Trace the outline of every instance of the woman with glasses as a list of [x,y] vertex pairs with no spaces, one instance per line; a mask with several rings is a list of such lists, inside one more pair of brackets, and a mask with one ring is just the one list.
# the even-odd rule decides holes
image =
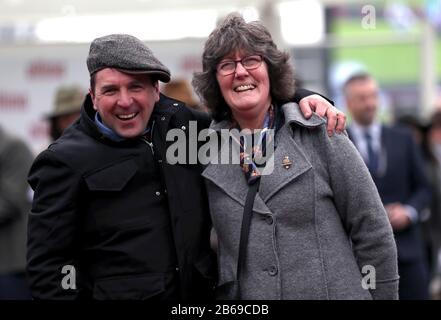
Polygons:
[[203,71],[194,75],[193,85],[214,117],[211,128],[215,134],[227,130],[241,133],[230,138],[220,135],[218,149],[221,153],[225,146],[238,152],[239,163],[212,160],[202,174],[206,180],[211,214],[217,237],[217,248],[219,263],[219,297],[230,299],[396,299],[398,284],[396,249],[391,228],[375,186],[362,160],[346,135],[327,136],[325,120],[316,115],[306,120],[294,103],[288,103],[295,92],[294,75],[288,54],[278,50],[266,28],[259,22],[246,23],[240,15],[232,13],[209,36],[203,52]]

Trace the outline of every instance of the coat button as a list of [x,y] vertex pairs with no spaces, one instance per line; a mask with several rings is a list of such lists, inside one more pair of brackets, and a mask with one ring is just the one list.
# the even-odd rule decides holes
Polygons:
[[157,191],[154,193],[158,196],[160,196],[162,194],[158,191]]
[[176,107],[180,105],[177,103],[173,103],[173,107],[174,106]]
[[277,275],[278,271],[278,270],[276,266],[271,266],[268,271],[268,272],[270,276],[273,276]]
[[182,126],[181,129],[185,131],[186,130],[186,126]]
[[162,116],[161,119],[161,121],[164,121],[166,119],[165,116]]
[[266,220],[266,222],[270,225],[272,225],[274,221],[272,216],[267,216],[265,220]]

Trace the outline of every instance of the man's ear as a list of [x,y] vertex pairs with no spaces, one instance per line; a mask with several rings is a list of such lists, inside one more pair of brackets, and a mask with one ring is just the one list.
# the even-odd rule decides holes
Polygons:
[[156,80],[153,85],[154,87],[155,93],[156,95],[155,102],[158,102],[160,98],[159,82],[160,81]]
[[93,103],[93,107],[96,111],[97,109],[95,105],[95,96],[92,89],[90,87],[89,89],[89,93],[91,97]]

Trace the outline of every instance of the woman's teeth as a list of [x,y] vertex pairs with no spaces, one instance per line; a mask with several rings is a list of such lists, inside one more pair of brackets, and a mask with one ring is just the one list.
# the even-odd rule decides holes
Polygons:
[[247,85],[242,85],[235,88],[236,93],[237,92],[240,92],[253,89],[255,88],[255,86],[251,84]]

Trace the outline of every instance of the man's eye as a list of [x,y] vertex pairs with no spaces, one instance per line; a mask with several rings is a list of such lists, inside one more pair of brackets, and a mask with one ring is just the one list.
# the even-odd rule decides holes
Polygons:
[[145,88],[141,85],[134,85],[130,87],[130,90],[135,91],[141,91]]
[[113,95],[117,92],[116,91],[115,89],[106,89],[102,91],[102,94],[108,96]]

